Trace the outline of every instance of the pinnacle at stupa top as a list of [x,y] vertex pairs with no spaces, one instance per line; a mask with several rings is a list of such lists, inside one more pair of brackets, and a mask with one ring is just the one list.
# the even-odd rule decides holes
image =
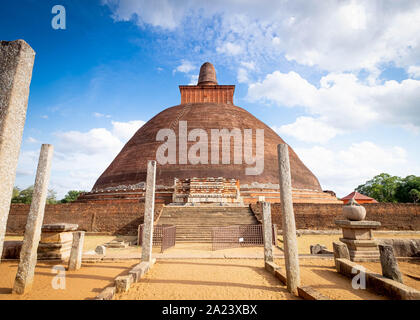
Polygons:
[[197,85],[181,85],[179,86],[181,94],[181,104],[196,103],[210,103],[233,104],[233,98],[235,87],[234,85],[219,85],[217,81],[215,68],[210,62],[206,62],[201,66]]
[[216,72],[214,67],[210,62],[206,62],[201,66],[198,81],[198,86],[203,85],[218,85],[216,76]]

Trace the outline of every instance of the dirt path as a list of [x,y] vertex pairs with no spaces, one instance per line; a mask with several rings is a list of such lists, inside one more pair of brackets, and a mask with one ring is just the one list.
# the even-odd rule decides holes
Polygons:
[[[351,279],[344,276],[336,272],[333,259],[322,259],[317,260],[313,259],[300,259],[301,281],[302,285],[309,285],[311,286],[324,295],[329,297],[334,300],[378,300],[387,299],[386,297],[377,295],[369,291],[359,289],[357,290],[352,288]],[[275,259],[275,262],[283,268],[284,268],[284,259]]]
[[[116,276],[127,273],[131,267],[138,263],[138,261],[124,261],[124,262],[89,264],[83,264],[81,269],[77,271],[65,271],[65,289],[54,289],[52,283],[53,279],[58,273],[53,273],[52,267],[56,264],[52,263],[38,263],[35,272],[34,284],[32,290],[27,294],[20,296],[11,293],[18,265],[16,262],[2,262],[0,265],[0,300],[32,300],[36,299],[41,300],[74,300],[93,299],[105,287],[113,283]],[[58,280],[56,284],[62,284]]]
[[164,299],[175,300],[186,299],[199,300],[212,299],[216,300],[241,299],[245,300],[252,299],[282,300],[289,299],[297,299],[288,293],[285,287],[273,276],[263,269],[263,260],[257,259],[193,259],[191,260],[159,260],[140,283],[135,283],[127,293],[117,295],[117,299]]
[[[412,261],[408,262],[402,261],[398,261],[398,265],[403,278],[403,283],[408,286],[420,290],[420,261]],[[382,270],[380,262],[362,262],[361,265],[372,271],[377,273],[382,274]]]

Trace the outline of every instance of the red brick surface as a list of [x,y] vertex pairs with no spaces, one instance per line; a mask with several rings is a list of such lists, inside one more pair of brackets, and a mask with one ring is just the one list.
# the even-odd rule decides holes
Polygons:
[[[367,211],[366,220],[380,221],[382,225],[380,229],[387,230],[420,230],[420,204],[404,204],[378,203],[376,204],[363,204]],[[337,219],[342,218],[342,204],[308,204],[294,203],[294,210],[297,229],[338,229],[334,222]],[[282,223],[281,207],[280,203],[275,203],[271,205],[271,212],[273,223],[277,224],[279,229],[281,229]],[[262,209],[260,203],[249,205],[260,220]]]
[[[75,223],[79,224],[79,229],[89,232],[128,235],[136,235],[139,224],[143,223],[144,203],[118,202],[114,200],[88,203],[75,203],[51,205],[46,205],[44,224],[60,222]],[[367,211],[367,220],[379,221],[383,224],[380,229],[385,230],[420,230],[420,204],[388,204],[380,203],[378,204],[364,204]],[[341,218],[342,204],[305,204],[295,203],[294,207],[297,229],[337,229],[334,223],[335,219]],[[20,204],[12,204],[7,225],[7,233],[23,234],[30,205]],[[280,203],[273,203],[272,208],[272,220],[281,230],[282,222]],[[258,218],[261,214],[261,205],[259,203],[249,205]],[[155,204],[155,218],[156,220],[162,208],[162,204]]]
[[[264,129],[264,172],[259,175],[245,175],[245,169],[255,165],[239,164],[233,164],[234,148],[234,142],[231,138],[231,164],[221,164],[221,144],[219,140],[219,153],[220,159],[219,164],[179,164],[178,154],[179,150],[179,142],[177,138],[177,164],[157,165],[156,176],[156,185],[173,186],[174,178],[185,179],[195,177],[199,178],[216,177],[232,178],[239,180],[241,185],[255,182],[266,184],[278,184],[277,144],[286,143],[268,126],[240,107],[228,104],[214,103],[196,103],[179,105],[166,109],[154,117],[138,130],[96,182],[93,189],[104,189],[108,187],[116,187],[122,185],[133,185],[146,180],[146,172],[147,160],[156,160],[156,151],[163,141],[156,141],[156,137],[160,128],[172,128],[178,138],[179,121],[187,121],[188,131],[196,128],[200,128],[206,131],[210,140],[211,137],[211,129],[228,129],[239,128],[244,135],[243,129],[253,129],[253,147],[255,152],[256,129]],[[291,165],[292,184],[293,188],[322,191],[319,182],[314,175],[302,162],[294,151],[289,146],[289,153]],[[187,143],[189,148],[196,143],[191,141]],[[211,153],[209,149],[209,158]]]
[[[107,202],[103,201],[100,203],[78,203],[58,204],[52,205],[47,203],[44,218],[44,224],[64,222],[69,223],[75,223],[79,225],[79,230],[90,232],[130,235],[136,235],[139,224],[143,223],[144,208],[144,204],[140,203],[120,202],[113,201]],[[19,234],[23,234],[29,209],[29,205],[23,204],[12,204],[7,225],[7,233]],[[158,203],[155,207],[155,219],[163,207]]]

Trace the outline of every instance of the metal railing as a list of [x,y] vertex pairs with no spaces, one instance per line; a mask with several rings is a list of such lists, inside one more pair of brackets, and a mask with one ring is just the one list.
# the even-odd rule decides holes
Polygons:
[[[162,254],[166,249],[175,246],[176,240],[176,226],[171,225],[167,225],[155,225],[153,232],[153,241],[152,239],[153,246],[161,246],[161,250]],[[140,247],[142,244],[142,240],[143,234],[144,224],[140,224],[138,228],[138,239],[137,243]]]
[[[212,251],[217,250],[229,248],[260,246],[264,246],[263,235],[263,227],[260,223],[259,225],[240,225],[221,227],[212,227]],[[273,244],[276,245],[276,235],[277,227],[274,223],[272,226],[273,238]]]

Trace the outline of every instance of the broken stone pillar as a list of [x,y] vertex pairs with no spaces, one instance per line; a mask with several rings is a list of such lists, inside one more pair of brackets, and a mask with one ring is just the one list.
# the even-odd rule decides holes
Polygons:
[[53,152],[53,146],[48,144],[42,144],[36,176],[31,206],[28,214],[23,243],[20,256],[20,260],[17,272],[13,289],[13,293],[22,294],[29,291],[32,286],[35,267],[37,259],[37,250],[41,234],[41,230],[48,191],[48,187],[50,176],[51,163]]
[[282,224],[285,261],[287,280],[287,287],[289,291],[297,296],[299,292],[297,288],[300,284],[300,274],[297,241],[295,219],[293,209],[291,179],[288,145],[284,144],[278,144],[278,151],[279,173],[280,195],[282,210]]
[[151,262],[152,260],[153,230],[154,224],[154,212],[155,192],[156,170],[156,161],[149,159],[147,167],[147,176],[145,198],[144,226],[143,232],[142,245],[142,261],[147,262]]
[[68,270],[77,270],[81,268],[82,260],[83,247],[84,243],[84,238],[85,232],[83,231],[77,231],[73,233],[73,239],[71,251],[69,261]]
[[382,267],[382,272],[383,276],[396,281],[403,283],[403,281],[402,276],[400,271],[394,253],[392,245],[380,244],[377,246],[379,247],[381,267]]
[[26,114],[29,91],[35,54],[34,50],[23,40],[10,41],[0,41],[0,262],[2,252],[7,222],[15,179],[15,177]]
[[267,262],[273,262],[273,242],[272,235],[273,231],[271,217],[271,207],[270,203],[266,202],[262,202],[263,218],[263,229],[264,251],[264,261]]
[[350,260],[350,256],[349,251],[345,243],[333,241],[333,247],[334,259],[337,272],[340,272],[340,265],[337,261],[337,259],[341,259],[341,258]]
[[73,231],[76,231],[78,228],[78,224],[60,223],[55,223],[53,224],[44,224],[41,229],[41,239],[38,248],[38,260],[60,260],[63,262],[69,259],[73,241]]

